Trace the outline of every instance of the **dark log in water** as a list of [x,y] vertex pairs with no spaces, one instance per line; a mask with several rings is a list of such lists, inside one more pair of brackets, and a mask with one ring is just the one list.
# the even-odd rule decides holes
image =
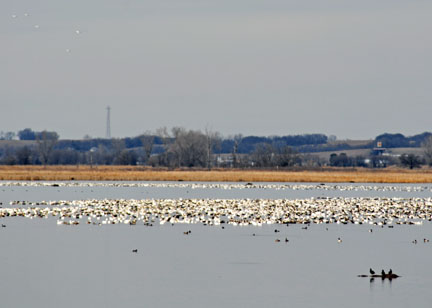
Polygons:
[[395,279],[402,276],[400,276],[396,274],[384,274],[386,275],[376,274],[371,275],[361,274],[363,275],[358,275],[358,277],[365,277],[374,278],[391,279]]

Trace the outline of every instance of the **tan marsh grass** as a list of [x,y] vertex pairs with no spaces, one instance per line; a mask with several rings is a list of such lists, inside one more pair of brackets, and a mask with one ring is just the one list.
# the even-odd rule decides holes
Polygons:
[[219,169],[210,171],[206,170],[167,170],[136,166],[99,166],[95,167],[83,166],[0,166],[0,180],[17,181],[33,181],[37,180],[50,181],[65,181],[69,180],[98,181],[110,180],[115,181],[196,181],[233,182],[316,182],[339,183],[345,182],[370,183],[432,183],[432,169],[407,170],[403,169],[382,169],[376,170],[359,168],[357,169],[329,168],[311,171],[287,171],[245,170],[231,170]]

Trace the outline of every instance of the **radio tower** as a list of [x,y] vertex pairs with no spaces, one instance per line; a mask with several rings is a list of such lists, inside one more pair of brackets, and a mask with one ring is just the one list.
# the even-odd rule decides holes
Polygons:
[[110,122],[110,108],[111,110],[110,106],[107,106],[107,114],[106,131],[106,137],[107,139],[111,139],[111,135]]

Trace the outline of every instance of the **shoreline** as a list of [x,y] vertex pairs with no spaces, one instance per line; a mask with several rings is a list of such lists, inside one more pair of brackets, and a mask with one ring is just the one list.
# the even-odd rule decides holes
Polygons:
[[0,166],[0,180],[7,181],[121,181],[180,181],[203,182],[283,182],[306,183],[401,183],[432,183],[432,169],[428,168],[413,170],[402,169],[398,168],[378,169],[352,168],[347,169],[339,168],[326,168],[310,170],[269,170],[215,169],[210,171],[206,170],[168,170],[139,166],[89,166],[85,165],[61,166]]

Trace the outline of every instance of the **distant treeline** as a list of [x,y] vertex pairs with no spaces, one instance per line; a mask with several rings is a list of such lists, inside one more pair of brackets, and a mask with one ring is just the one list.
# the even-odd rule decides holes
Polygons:
[[[169,131],[165,128],[138,136],[118,139],[88,138],[80,140],[61,140],[55,131],[36,132],[29,128],[24,129],[16,133],[0,133],[0,139],[13,140],[0,146],[0,164],[119,164],[165,166],[170,168],[189,167],[209,168],[216,167],[240,167],[265,168],[301,166],[318,166],[327,165],[345,167],[353,166],[372,167],[382,167],[400,162],[397,158],[383,157],[384,150],[375,150],[378,146],[382,148],[419,147],[424,146],[426,141],[432,140],[432,133],[427,132],[409,137],[399,134],[383,134],[376,137],[373,141],[360,143],[330,140],[325,134],[311,134],[261,137],[237,135],[223,138],[218,132],[210,131],[188,130],[177,126]],[[318,152],[339,152],[356,149],[370,149],[370,155],[350,157],[344,153],[332,154],[326,162],[312,154]],[[431,159],[423,161],[414,157],[419,163],[432,160],[432,148]],[[409,166],[418,166],[412,162]],[[16,141],[17,136],[22,142]]]
[[[279,137],[266,137],[250,136],[242,137],[238,145],[238,153],[244,154],[248,154],[255,150],[257,144],[269,144],[278,147],[288,146],[295,147],[299,147],[307,145],[312,146],[323,145],[327,143],[327,136],[320,134],[308,134],[306,135],[287,136]],[[112,139],[99,139],[77,140],[60,140],[56,146],[57,149],[64,149],[68,148],[80,151],[88,151],[92,148],[97,147],[101,145],[110,148],[112,143]],[[235,142],[234,138],[226,138],[221,139],[220,146],[215,150],[214,154],[232,153]],[[123,140],[126,148],[138,148],[143,146],[142,139],[143,135],[131,138],[127,137],[120,140]],[[154,139],[155,151],[158,152],[157,147],[163,145],[163,139],[156,135],[151,135]],[[170,138],[169,142],[173,142],[175,138]]]
[[431,136],[432,136],[432,133],[428,132],[423,132],[425,133],[415,135],[410,137],[406,137],[402,134],[390,134],[386,133],[378,136],[375,139],[375,143],[380,142],[382,143],[382,147],[387,148],[411,147],[421,147],[425,140]]

